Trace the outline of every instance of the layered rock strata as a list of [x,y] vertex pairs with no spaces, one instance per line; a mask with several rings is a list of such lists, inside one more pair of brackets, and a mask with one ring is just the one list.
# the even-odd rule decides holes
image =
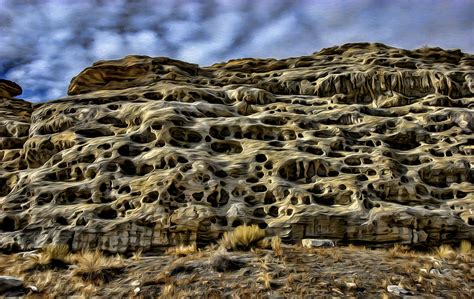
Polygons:
[[200,246],[214,241],[224,232],[244,223],[255,223],[289,242],[296,242],[304,238],[328,238],[340,244],[355,242],[375,246],[397,243],[431,245],[463,239],[474,240],[474,118],[474,56],[457,50],[426,48],[410,51],[377,44],[360,43],[328,48],[309,56],[284,59],[240,59],[205,67],[161,57],[128,56],[120,60],[97,62],[71,80],[68,97],[41,104],[34,104],[10,98],[17,95],[8,84],[0,83],[0,246],[5,249],[25,250],[51,243],[68,243],[74,250],[97,247],[112,252],[122,252],[196,241]]

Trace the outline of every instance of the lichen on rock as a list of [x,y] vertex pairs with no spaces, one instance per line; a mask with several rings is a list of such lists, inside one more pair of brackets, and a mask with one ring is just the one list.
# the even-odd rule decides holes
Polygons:
[[0,247],[14,249],[38,248],[49,243],[69,243],[74,250],[97,247],[112,253],[192,242],[202,245],[215,241],[222,233],[242,224],[256,224],[287,242],[321,238],[334,240],[341,244],[354,242],[377,246],[395,243],[430,245],[462,239],[474,240],[474,209],[473,78],[474,56],[459,51],[428,48],[409,51],[378,44],[358,43],[329,48],[309,56],[284,59],[240,59],[205,67],[166,58],[128,56],[121,60],[97,62],[71,80],[68,97],[37,105],[8,97],[0,100]]

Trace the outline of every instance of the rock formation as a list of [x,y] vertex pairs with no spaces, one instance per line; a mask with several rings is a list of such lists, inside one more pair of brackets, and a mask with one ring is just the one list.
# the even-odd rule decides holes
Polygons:
[[196,241],[200,246],[212,242],[224,232],[244,223],[254,223],[289,242],[296,242],[304,238],[328,238],[340,244],[355,242],[379,247],[395,243],[431,245],[463,239],[474,240],[474,118],[474,56],[457,50],[426,48],[410,51],[377,44],[359,43],[327,48],[313,55],[286,59],[240,59],[205,67],[161,57],[128,56],[120,60],[97,62],[72,79],[67,97],[45,103],[35,104],[12,98],[22,91],[15,83],[0,81],[0,247],[11,250],[38,248],[50,243],[68,243],[75,250],[94,246],[113,253]]

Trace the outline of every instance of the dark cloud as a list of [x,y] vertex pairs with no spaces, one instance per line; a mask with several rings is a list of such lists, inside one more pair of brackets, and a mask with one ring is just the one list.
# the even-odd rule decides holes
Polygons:
[[204,65],[239,57],[283,57],[309,54],[322,48],[348,42],[363,41],[375,41],[405,48],[414,48],[426,45],[447,48],[458,48],[471,53],[474,49],[474,2],[469,0],[461,1],[430,1],[426,0],[408,1],[361,0],[355,1],[315,0],[261,0],[183,1],[148,0],[132,1],[118,0],[46,1],[0,0],[0,76],[19,83],[25,91],[22,97],[35,101],[45,101],[65,95],[69,80],[80,71],[97,60],[119,58],[129,54],[141,54],[155,56],[168,56]]

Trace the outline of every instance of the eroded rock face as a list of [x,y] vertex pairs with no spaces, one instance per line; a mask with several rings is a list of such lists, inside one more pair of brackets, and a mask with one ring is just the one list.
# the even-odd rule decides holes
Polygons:
[[17,100],[2,100],[2,109],[25,118],[13,118],[1,113],[2,152],[0,186],[0,243],[3,248],[28,249],[56,242],[68,243],[75,249],[94,247],[117,252],[196,241],[202,245],[214,240],[223,232],[244,223],[256,223],[288,241],[298,241],[305,238],[330,238],[341,244],[352,242],[381,245],[395,242],[430,245],[462,239],[474,240],[473,155],[474,56],[457,51],[446,51],[438,48],[408,51],[377,44],[350,44],[323,50],[310,56],[285,59],[240,59],[204,68],[172,59],[129,56],[121,60],[98,62],[71,80],[68,97],[36,106]]
[[2,79],[0,79],[0,98],[12,98],[17,96],[21,94],[22,90],[20,86],[14,82],[8,80]]

